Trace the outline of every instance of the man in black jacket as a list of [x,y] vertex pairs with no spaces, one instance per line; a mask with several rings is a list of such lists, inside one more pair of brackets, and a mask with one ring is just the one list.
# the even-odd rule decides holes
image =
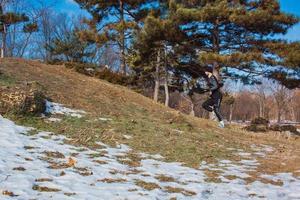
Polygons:
[[208,70],[204,73],[207,75],[208,81],[208,87],[210,88],[207,90],[211,92],[210,98],[203,103],[202,106],[204,109],[210,112],[214,112],[216,115],[220,123],[219,122],[219,127],[224,128],[225,126],[220,110],[222,99],[223,96],[220,90],[220,89],[223,85],[219,82],[218,82],[217,78],[213,75],[212,70]]

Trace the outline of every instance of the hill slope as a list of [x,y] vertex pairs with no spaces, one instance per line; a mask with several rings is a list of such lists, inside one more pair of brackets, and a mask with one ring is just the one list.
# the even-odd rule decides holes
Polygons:
[[[14,86],[20,85],[26,82],[36,81],[45,88],[47,96],[54,102],[60,103],[72,108],[83,110],[88,113],[85,117],[80,119],[62,116],[62,121],[58,123],[46,123],[43,118],[34,118],[20,117],[8,114],[7,117],[23,125],[32,126],[42,130],[51,131],[59,134],[63,134],[73,139],[72,144],[96,147],[96,142],[101,141],[111,145],[120,144],[127,144],[135,151],[163,155],[167,161],[178,161],[193,167],[198,167],[201,161],[211,162],[220,159],[240,160],[241,158],[235,153],[241,150],[249,152],[253,151],[253,144],[258,146],[263,145],[272,146],[274,151],[264,158],[257,158],[261,164],[256,171],[265,172],[291,172],[296,174],[300,167],[295,163],[300,163],[300,141],[295,139],[286,140],[283,136],[271,134],[254,134],[246,132],[237,127],[231,127],[224,130],[216,128],[216,124],[207,120],[190,117],[156,103],[151,100],[124,87],[115,85],[93,78],[82,75],[60,66],[47,65],[36,61],[30,61],[19,59],[5,59],[0,61],[0,70],[3,74],[0,84]],[[130,159],[138,163],[139,159],[132,154]],[[132,161],[130,165],[136,165]]]

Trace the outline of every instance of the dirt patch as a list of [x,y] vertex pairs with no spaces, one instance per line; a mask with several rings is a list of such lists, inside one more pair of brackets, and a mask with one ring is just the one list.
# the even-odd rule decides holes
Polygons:
[[67,168],[74,167],[76,163],[76,159],[75,161],[74,159],[70,157],[67,162],[58,162],[60,163],[55,162],[52,160],[49,161],[51,162],[47,161],[50,163],[52,164],[48,167],[51,169],[63,169]]
[[17,197],[20,195],[17,195],[10,191],[6,190],[4,190],[3,192],[2,190],[2,195],[7,196],[13,197]]
[[52,182],[53,180],[54,179],[46,178],[38,178],[40,179],[36,179],[35,182]]
[[136,180],[135,184],[140,187],[145,188],[143,189],[148,190],[150,191],[156,189],[161,189],[161,188],[158,184],[149,182],[147,182],[140,180]]
[[127,180],[125,179],[116,179],[104,178],[106,179],[97,180],[98,182],[113,183],[120,183],[127,182]]
[[29,150],[34,149],[36,147],[28,146],[24,146],[24,149]]
[[74,167],[75,172],[76,172],[81,175],[84,176],[89,176],[93,175],[93,173],[90,169],[86,168],[84,168]]
[[48,151],[44,151],[43,154],[45,154],[47,157],[54,158],[64,159],[65,158],[64,154],[61,153],[57,151],[56,152]]
[[75,193],[64,193],[64,195],[69,197],[74,196],[77,194]]
[[18,171],[25,171],[27,170],[23,167],[16,167],[14,168],[13,169],[13,170]]
[[51,188],[44,186],[35,185],[31,188],[34,190],[41,192],[57,192],[62,191],[60,189],[52,188]]
[[222,171],[220,170],[210,170],[206,169],[205,171],[204,169],[205,175],[208,177],[204,180],[207,182],[220,183],[222,182],[220,178],[218,177],[221,175]]
[[98,160],[94,160],[92,161],[101,165],[108,164],[106,161]]
[[186,196],[193,196],[197,194],[198,193],[196,193],[192,191],[186,190],[182,188],[173,187],[167,186],[168,187],[164,187],[164,190],[170,193],[180,193]]
[[176,182],[176,179],[172,177],[163,175],[162,174],[155,177],[155,178],[159,180],[161,182]]

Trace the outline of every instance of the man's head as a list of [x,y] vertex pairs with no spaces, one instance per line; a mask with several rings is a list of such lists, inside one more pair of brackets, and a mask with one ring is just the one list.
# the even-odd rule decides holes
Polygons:
[[205,74],[209,77],[213,75],[213,69],[212,68],[208,68],[205,70]]

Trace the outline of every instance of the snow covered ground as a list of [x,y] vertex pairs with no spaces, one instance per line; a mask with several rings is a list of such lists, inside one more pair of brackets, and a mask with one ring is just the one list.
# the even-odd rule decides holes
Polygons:
[[[269,146],[253,146],[257,151],[253,154],[237,150],[238,154],[244,158],[238,162],[223,160],[216,164],[201,163],[200,169],[194,169],[183,166],[179,163],[167,163],[162,161],[159,155],[151,156],[143,153],[140,166],[132,167],[125,165],[126,155],[131,149],[123,144],[115,149],[99,142],[102,147],[95,150],[65,144],[67,138],[47,132],[42,132],[37,135],[29,135],[30,128],[15,125],[12,121],[0,117],[0,199],[18,199],[22,200],[33,199],[61,199],[114,200],[167,199],[224,199],[229,200],[258,199],[287,200],[300,199],[300,177],[297,178],[288,173],[284,173],[273,175],[263,174],[261,178],[282,183],[278,185],[263,183],[258,180],[249,184],[245,181],[251,171],[254,171],[259,164],[254,156],[265,156],[267,151],[273,151]],[[205,170],[218,172],[219,183],[209,182]]]

